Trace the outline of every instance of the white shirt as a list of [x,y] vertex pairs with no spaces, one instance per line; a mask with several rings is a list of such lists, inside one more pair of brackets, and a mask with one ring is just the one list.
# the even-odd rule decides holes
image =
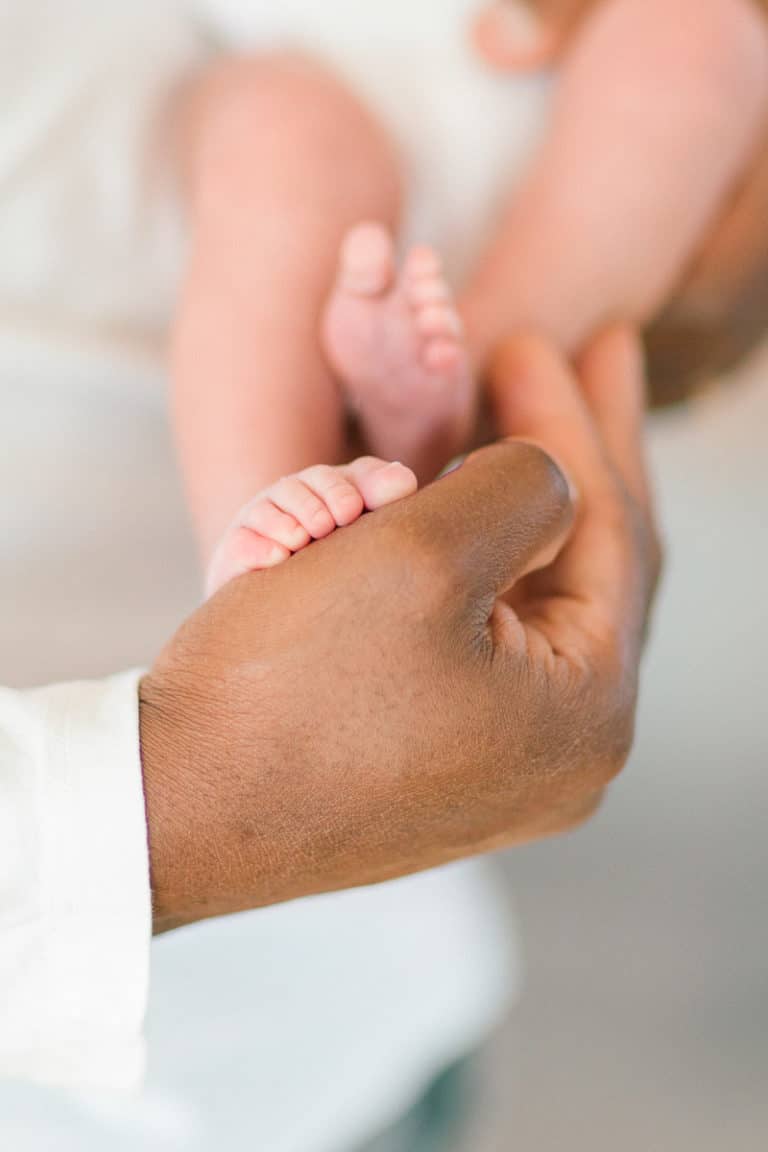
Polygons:
[[24,1077],[54,1084],[128,1086],[139,1081],[143,1064],[141,1042],[148,987],[148,946],[151,924],[144,807],[138,753],[138,703],[136,674],[97,684],[75,684],[22,693],[0,690],[0,1037],[0,1075]]
[[[0,624],[0,682],[13,686],[0,699],[0,1071],[0,1141],[15,1149],[62,1147],[103,1149],[119,1131],[126,1147],[202,1149],[241,1145],[244,1135],[269,1152],[339,1152],[392,1120],[446,1063],[472,1049],[498,1020],[515,986],[515,961],[509,933],[484,865],[459,866],[377,888],[331,896],[197,926],[150,943],[148,870],[136,718],[136,674],[84,681],[147,662],[196,602],[198,580],[169,444],[161,373],[151,340],[167,323],[179,270],[180,232],[163,164],[146,180],[147,141],[177,77],[205,55],[205,38],[176,4],[92,5],[86,0],[0,0]],[[140,1081],[143,1037],[147,1040],[144,1086],[128,1101],[92,1095],[108,1086],[123,1097]],[[65,686],[28,691],[55,680]]]

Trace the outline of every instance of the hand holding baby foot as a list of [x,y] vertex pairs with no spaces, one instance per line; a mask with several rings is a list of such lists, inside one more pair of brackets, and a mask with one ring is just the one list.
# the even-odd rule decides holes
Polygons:
[[388,463],[373,457],[362,457],[345,466],[337,467],[318,465],[279,480],[245,505],[223,536],[212,557],[206,580],[206,592],[209,597],[231,580],[248,572],[276,566],[310,544],[355,521],[366,511],[373,511],[413,493],[417,487],[417,479],[410,470],[400,463]]
[[[615,331],[600,339],[585,358],[580,382],[557,354],[536,338],[507,345],[495,364],[493,395],[500,433],[515,438],[477,453],[449,477],[308,550],[302,560],[232,584],[188,621],[141,683],[140,722],[156,930],[335,889],[376,882],[571,829],[595,811],[603,790],[628,756],[633,730],[640,652],[658,567],[642,448],[643,398],[641,359],[630,335]],[[561,455],[581,498],[575,509],[564,477],[545,449]],[[547,571],[525,578],[560,542],[565,547]]]

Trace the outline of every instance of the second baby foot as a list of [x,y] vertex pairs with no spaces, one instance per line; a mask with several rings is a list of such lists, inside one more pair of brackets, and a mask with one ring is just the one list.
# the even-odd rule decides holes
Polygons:
[[330,535],[335,529],[351,524],[366,511],[373,511],[413,493],[418,486],[414,472],[399,463],[389,463],[373,457],[362,457],[348,465],[336,467],[319,465],[281,479],[257,496],[243,508],[223,536],[212,557],[206,579],[206,593],[209,597],[231,580],[248,572],[276,566],[312,542]]
[[471,431],[474,414],[475,388],[461,322],[436,253],[429,248],[412,249],[398,275],[392,239],[383,227],[367,223],[350,231],[342,247],[337,284],[325,312],[324,329],[325,351],[360,420],[367,443],[377,455],[404,460],[422,480],[431,479],[464,446]]

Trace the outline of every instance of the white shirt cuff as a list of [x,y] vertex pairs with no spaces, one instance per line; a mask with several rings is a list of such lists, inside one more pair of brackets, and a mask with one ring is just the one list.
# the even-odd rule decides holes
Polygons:
[[0,1074],[83,1088],[130,1089],[140,1080],[143,1066],[142,1032],[148,989],[151,912],[148,853],[138,722],[138,671],[101,682],[65,684],[24,693],[0,694],[0,736],[7,736],[12,755],[3,756],[3,803],[10,797],[15,826],[27,832],[17,840],[0,905],[0,975],[4,983],[0,1055]]

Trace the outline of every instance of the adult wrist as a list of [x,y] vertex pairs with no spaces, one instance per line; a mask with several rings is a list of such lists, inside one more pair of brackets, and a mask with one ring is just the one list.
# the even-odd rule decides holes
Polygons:
[[173,706],[154,675],[146,675],[139,684],[139,729],[149,857],[149,872],[152,900],[152,922],[155,935],[189,922],[182,909],[178,848],[180,844],[183,822],[189,818],[184,808],[189,799],[187,789],[174,783],[175,767],[183,754],[171,720]]

